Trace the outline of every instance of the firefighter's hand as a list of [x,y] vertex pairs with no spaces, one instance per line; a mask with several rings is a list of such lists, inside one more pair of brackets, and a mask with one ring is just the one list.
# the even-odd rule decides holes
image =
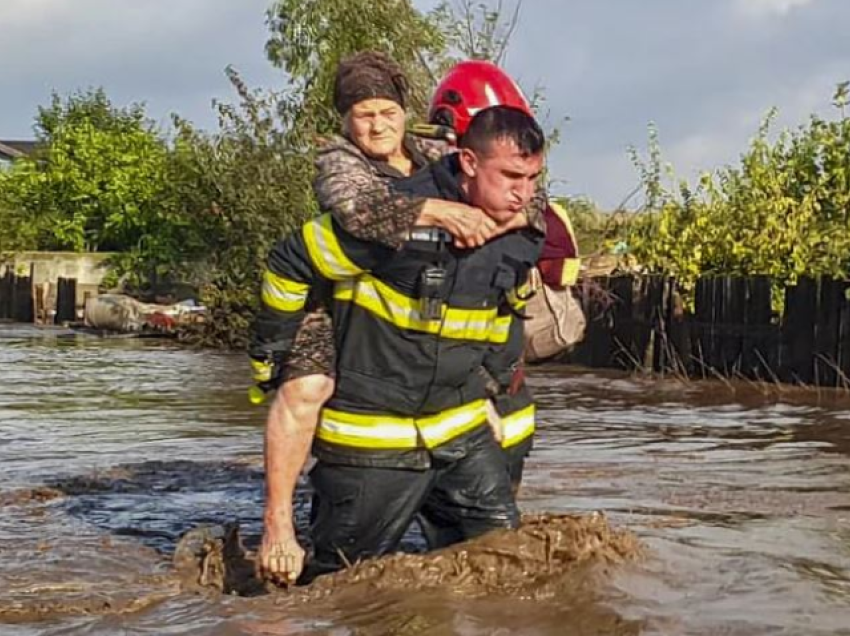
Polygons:
[[462,203],[429,199],[423,214],[426,218],[421,220],[428,224],[443,228],[455,238],[455,246],[462,248],[470,248],[479,247],[499,234],[497,223],[482,210]]
[[294,585],[304,567],[305,552],[298,542],[291,523],[276,527],[282,524],[266,523],[257,562],[258,573],[261,578],[269,580],[278,585]]

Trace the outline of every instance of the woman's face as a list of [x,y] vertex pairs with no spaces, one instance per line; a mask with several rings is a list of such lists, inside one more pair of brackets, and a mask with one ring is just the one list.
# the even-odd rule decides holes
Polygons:
[[362,100],[352,106],[347,115],[347,131],[352,141],[365,153],[375,159],[387,159],[401,151],[406,125],[406,114],[403,108],[397,103],[391,100],[380,98]]

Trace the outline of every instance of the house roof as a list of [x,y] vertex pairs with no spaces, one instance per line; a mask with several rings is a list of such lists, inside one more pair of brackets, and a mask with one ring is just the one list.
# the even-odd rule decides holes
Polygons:
[[4,140],[0,139],[0,153],[16,158],[32,154],[36,148],[37,142],[33,140]]
[[9,159],[15,159],[24,156],[23,153],[1,142],[0,143],[0,158]]

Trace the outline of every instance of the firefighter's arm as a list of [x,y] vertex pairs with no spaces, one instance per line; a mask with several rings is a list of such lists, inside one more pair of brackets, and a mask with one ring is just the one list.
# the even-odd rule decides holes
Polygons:
[[308,458],[317,423],[314,408],[329,397],[332,384],[325,376],[306,376],[295,382],[286,382],[279,390],[269,410],[266,422],[264,452],[265,476],[265,503],[263,517],[263,535],[257,558],[257,568],[261,576],[286,585],[295,583],[303,568],[305,553],[295,533],[293,500],[299,476]]
[[[533,287],[529,274],[528,263],[519,260],[515,262],[516,269],[515,274],[517,280],[524,281],[508,290],[504,297],[493,325],[490,339],[492,343],[483,359],[483,368],[492,379],[490,393],[498,407],[498,396],[516,392],[523,381],[522,370],[522,356],[525,344],[523,323],[526,316],[526,305],[533,292]],[[529,251],[525,257],[529,260],[539,252],[534,245],[540,240],[528,243]]]
[[498,318],[505,326],[499,329],[507,329],[506,340],[503,344],[492,344],[485,355],[482,364],[489,377],[488,390],[492,397],[510,391],[512,383],[515,379],[515,375],[520,367],[524,345],[523,320],[515,315],[507,314]]
[[274,367],[280,367],[290,349],[305,312],[311,291],[318,285],[335,283],[354,278],[378,265],[388,255],[380,247],[355,239],[342,230],[330,215],[324,215],[305,224],[300,231],[285,238],[272,249],[263,275],[260,310],[253,326],[250,353],[257,383],[265,390],[276,387],[277,382]]
[[492,345],[485,356],[479,371],[484,381],[489,399],[487,405],[487,420],[497,442],[503,443],[505,436],[504,416],[508,415],[513,394],[523,385],[521,357],[524,343],[522,321],[511,315],[498,317],[500,321],[509,321],[506,344],[500,345]]

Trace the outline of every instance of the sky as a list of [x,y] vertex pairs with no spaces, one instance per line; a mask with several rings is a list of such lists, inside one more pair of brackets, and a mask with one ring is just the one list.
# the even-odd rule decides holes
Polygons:
[[[588,197],[606,209],[619,205],[640,182],[627,150],[631,146],[645,153],[649,123],[657,126],[663,157],[679,177],[693,181],[701,172],[736,163],[771,106],[780,109],[775,129],[804,125],[810,115],[835,116],[831,101],[837,83],[850,79],[850,2],[841,0],[524,0],[518,25],[511,39],[504,66],[529,93],[541,86],[546,97],[546,126],[561,128],[561,142],[548,155],[553,193]],[[251,87],[280,88],[286,78],[265,59],[265,11],[271,0],[0,0],[0,140],[32,138],[32,124],[39,105],[48,104],[52,90],[61,94],[102,85],[115,105],[143,102],[150,117],[166,127],[173,111],[205,128],[215,128],[212,99],[231,100],[234,96],[223,70],[229,64],[238,69]],[[418,9],[430,10],[437,0],[413,0]]]

